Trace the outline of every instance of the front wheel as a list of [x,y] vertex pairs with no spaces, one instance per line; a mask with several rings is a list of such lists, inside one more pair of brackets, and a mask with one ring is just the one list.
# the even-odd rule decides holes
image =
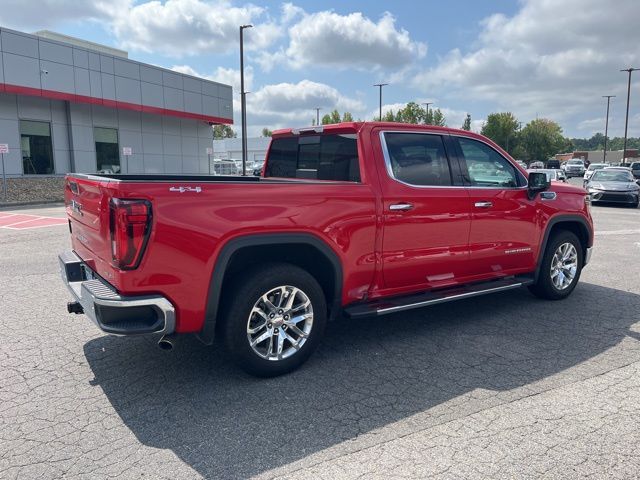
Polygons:
[[560,231],[549,240],[545,251],[536,283],[529,288],[532,293],[541,298],[553,300],[557,300],[565,298],[571,294],[578,282],[583,265],[583,250],[580,242],[576,235],[568,231]]
[[304,270],[294,265],[279,263],[260,266],[247,273],[235,282],[227,294],[232,297],[224,311],[223,327],[226,346],[236,363],[245,371],[255,376],[270,377],[287,373],[297,368],[306,361],[317,347],[323,334],[327,318],[327,308],[323,290],[314,277]]

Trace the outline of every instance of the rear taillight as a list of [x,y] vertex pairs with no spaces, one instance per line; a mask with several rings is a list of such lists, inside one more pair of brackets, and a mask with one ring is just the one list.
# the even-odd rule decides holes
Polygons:
[[112,257],[112,262],[115,267],[124,270],[137,269],[143,255],[151,229],[151,204],[145,200],[114,199],[110,200],[110,234]]

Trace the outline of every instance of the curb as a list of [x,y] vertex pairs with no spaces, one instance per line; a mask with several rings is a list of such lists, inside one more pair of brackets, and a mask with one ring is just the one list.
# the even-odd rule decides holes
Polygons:
[[0,203],[0,211],[4,210],[8,210],[12,209],[16,207],[35,207],[39,206],[48,207],[57,205],[62,206],[64,205],[64,201],[60,200],[53,200],[49,201],[35,201],[29,202],[7,203]]

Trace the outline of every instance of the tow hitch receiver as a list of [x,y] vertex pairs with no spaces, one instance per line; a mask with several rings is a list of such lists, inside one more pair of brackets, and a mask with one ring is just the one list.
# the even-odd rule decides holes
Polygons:
[[69,302],[68,301],[67,306],[68,313],[80,314],[84,314],[84,310],[82,306],[79,302]]

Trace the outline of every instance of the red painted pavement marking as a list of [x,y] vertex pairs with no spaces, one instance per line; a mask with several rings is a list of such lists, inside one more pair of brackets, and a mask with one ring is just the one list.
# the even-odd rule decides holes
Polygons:
[[15,229],[22,229],[37,228],[67,224],[67,218],[48,217],[26,214],[8,214],[6,215],[0,216],[0,228]]
[[7,212],[0,212],[0,218],[5,218],[3,217],[10,216],[15,215],[15,214]]
[[62,218],[44,217],[36,217],[36,218],[29,220],[5,226],[2,228],[13,229],[25,229],[46,227],[58,225],[63,225],[67,224],[67,219]]
[[16,215],[1,217],[0,220],[0,227],[9,225],[23,221],[31,220],[39,217],[35,216],[26,214],[14,214]]

